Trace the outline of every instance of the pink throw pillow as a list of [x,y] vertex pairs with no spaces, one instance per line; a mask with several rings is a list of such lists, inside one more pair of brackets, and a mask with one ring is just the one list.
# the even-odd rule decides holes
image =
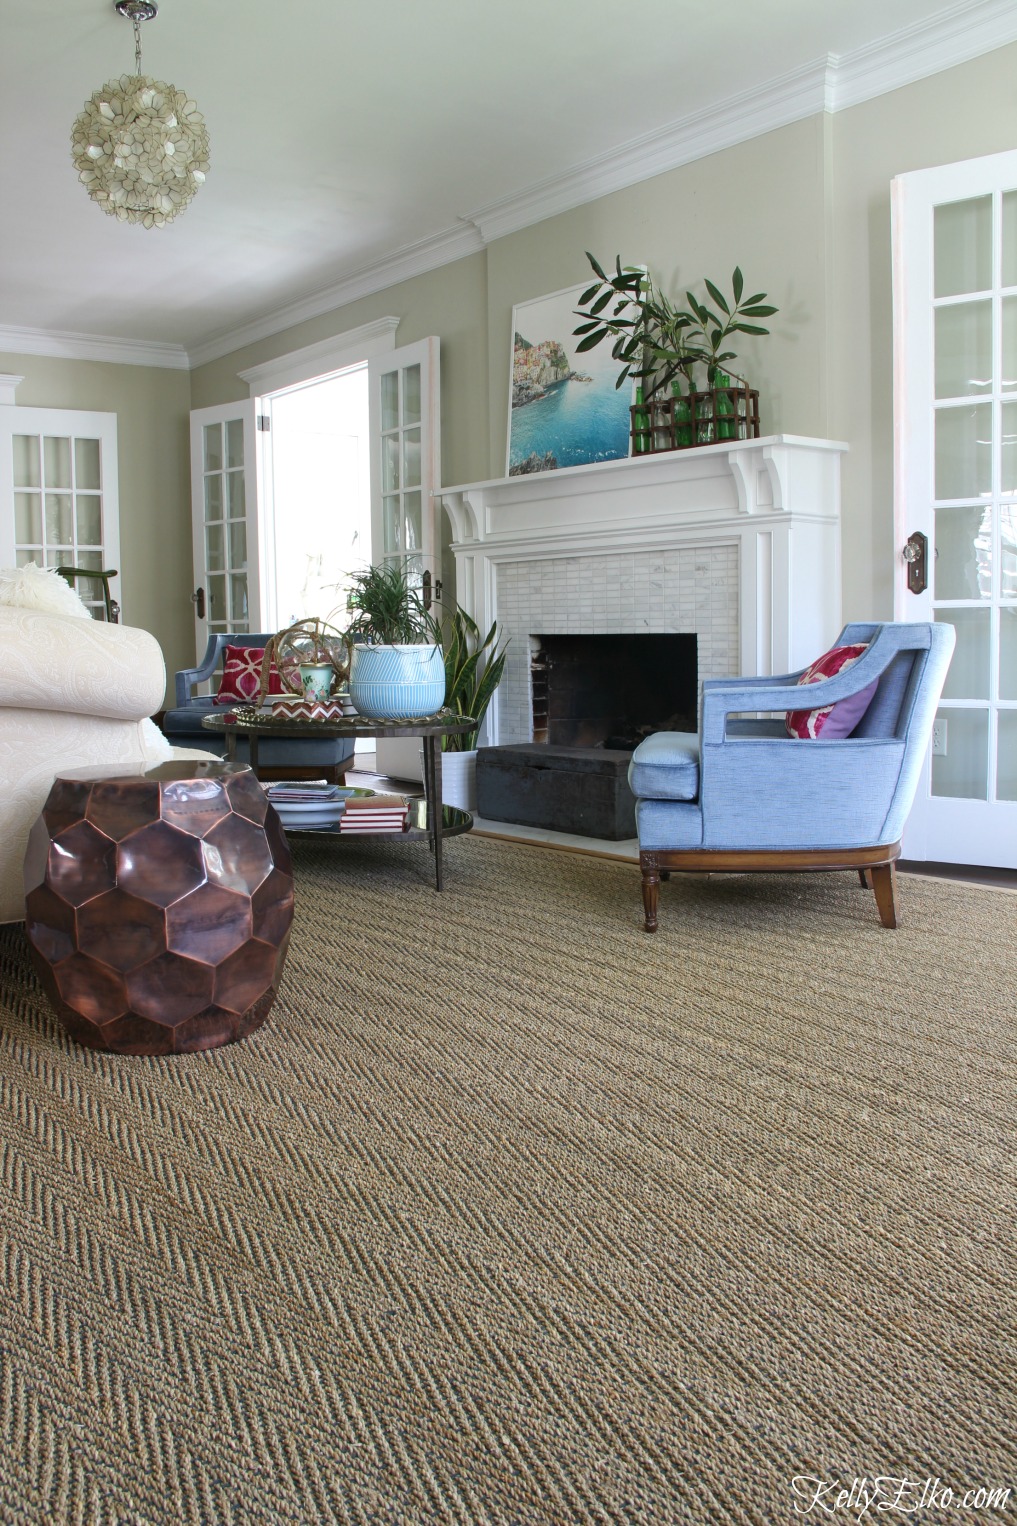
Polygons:
[[[250,704],[257,699],[260,685],[264,648],[227,645],[224,650],[223,669],[220,686],[213,702],[218,705],[239,704]],[[284,692],[278,669],[273,658],[270,665],[268,688],[268,694],[278,695]]]
[[[794,710],[786,713],[785,722],[787,732],[790,737],[804,740],[822,738],[826,740],[840,739],[849,736],[866,712],[878,685],[878,678],[856,693],[835,704],[812,710]],[[825,653],[805,670],[797,681],[799,685],[808,685],[833,676],[854,664],[867,649],[866,643],[833,648]]]

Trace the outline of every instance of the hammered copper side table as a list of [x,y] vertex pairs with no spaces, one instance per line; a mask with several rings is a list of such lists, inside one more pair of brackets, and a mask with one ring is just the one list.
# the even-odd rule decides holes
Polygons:
[[26,929],[37,974],[62,1023],[84,1045],[121,1053],[155,1055],[210,1049],[244,1037],[262,1024],[274,1002],[288,947],[294,902],[290,852],[277,815],[247,765],[179,761],[153,767],[118,765],[60,772],[29,838],[25,861]]

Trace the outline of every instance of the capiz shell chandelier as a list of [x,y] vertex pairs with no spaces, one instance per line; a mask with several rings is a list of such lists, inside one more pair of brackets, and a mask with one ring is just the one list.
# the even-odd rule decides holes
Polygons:
[[140,23],[157,15],[155,0],[115,0],[115,11],[134,22],[136,72],[108,82],[91,96],[73,125],[71,154],[80,179],[91,197],[108,215],[149,228],[164,226],[184,210],[204,181],[209,165],[209,139],[204,120],[195,103],[173,85],[142,75]]

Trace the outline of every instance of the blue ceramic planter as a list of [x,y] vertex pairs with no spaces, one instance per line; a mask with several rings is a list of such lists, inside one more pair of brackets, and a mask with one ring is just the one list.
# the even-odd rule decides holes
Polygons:
[[358,713],[372,719],[408,720],[434,714],[441,709],[445,698],[445,674],[443,654],[441,645],[378,645],[355,644],[353,648],[349,684],[351,701]]

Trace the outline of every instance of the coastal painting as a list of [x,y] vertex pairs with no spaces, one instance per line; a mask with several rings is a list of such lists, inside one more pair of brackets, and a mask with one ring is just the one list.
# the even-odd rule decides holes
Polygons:
[[585,354],[577,354],[578,339],[572,331],[582,321],[575,311],[585,286],[579,285],[513,307],[507,474],[512,475],[552,470],[626,457],[629,453],[631,386],[614,387],[620,368],[607,343]]

